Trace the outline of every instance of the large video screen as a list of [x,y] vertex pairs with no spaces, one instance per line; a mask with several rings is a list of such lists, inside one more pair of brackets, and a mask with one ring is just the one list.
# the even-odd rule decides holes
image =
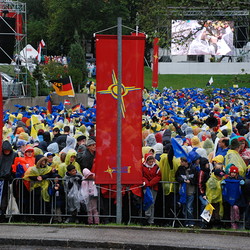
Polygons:
[[214,21],[208,20],[204,21],[200,20],[172,20],[172,31],[171,54],[174,55],[232,55],[233,49],[233,41],[234,23],[231,21]]

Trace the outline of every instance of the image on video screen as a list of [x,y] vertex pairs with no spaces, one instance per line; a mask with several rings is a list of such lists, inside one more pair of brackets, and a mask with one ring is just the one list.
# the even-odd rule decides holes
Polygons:
[[234,24],[232,21],[214,21],[208,20],[204,21],[200,20],[172,20],[172,31],[171,54],[174,55],[232,55],[233,50]]

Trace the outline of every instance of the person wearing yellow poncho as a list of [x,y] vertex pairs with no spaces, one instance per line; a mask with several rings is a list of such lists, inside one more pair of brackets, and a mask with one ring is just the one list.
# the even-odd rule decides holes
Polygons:
[[[180,164],[180,159],[175,157],[173,157],[172,162],[172,167],[170,166],[168,154],[164,153],[161,156],[160,162],[159,165],[162,175],[162,181],[169,182],[175,182],[175,173],[177,170]],[[163,183],[163,188],[165,196],[166,195],[168,195],[173,192],[178,191],[175,188],[173,183]]]
[[237,167],[239,171],[239,175],[243,176],[244,178],[246,173],[247,167],[243,159],[240,155],[239,152],[240,148],[240,144],[238,140],[235,138],[234,140],[233,138],[230,144],[230,148],[227,153],[225,157],[225,161],[226,171],[227,174],[229,164],[233,164]]
[[53,175],[52,168],[47,165],[47,161],[48,159],[42,155],[37,155],[36,157],[35,166],[28,168],[24,175],[23,179],[29,181],[31,181],[30,190],[34,192],[31,198],[33,198],[34,205],[34,209],[33,213],[38,214],[41,212],[40,197],[46,202],[50,202],[50,197],[48,192],[48,188],[50,184],[50,180],[46,180],[49,178],[53,178]]
[[90,86],[90,97],[93,98],[95,97],[96,88],[96,84],[92,81],[91,85]]
[[60,164],[59,165],[58,170],[58,174],[63,178],[65,175],[67,171],[67,166],[71,164],[74,165],[77,171],[77,172],[81,173],[81,169],[79,164],[76,161],[76,156],[77,152],[73,149],[70,149],[67,154],[65,160],[66,161]]
[[172,218],[173,216],[172,212],[175,205],[174,202],[175,201],[174,196],[177,191],[178,193],[178,184],[175,184],[175,174],[177,170],[180,165],[180,159],[173,156],[173,153],[172,146],[168,145],[164,147],[164,152],[160,157],[160,161],[159,166],[161,173],[162,178],[161,180],[165,182],[162,184],[164,197],[165,201],[165,211],[166,217]]
[[220,221],[223,216],[223,208],[222,191],[221,182],[224,175],[224,171],[220,169],[216,169],[211,175],[207,182],[206,183],[206,195],[207,199],[215,209],[213,212],[212,218],[211,219],[211,223],[212,223],[219,228],[221,227]]

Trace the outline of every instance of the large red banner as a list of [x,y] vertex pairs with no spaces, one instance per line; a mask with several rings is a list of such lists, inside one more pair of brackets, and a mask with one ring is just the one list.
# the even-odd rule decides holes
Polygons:
[[152,82],[152,86],[153,88],[157,88],[158,86],[158,66],[159,48],[158,41],[159,43],[159,38],[154,38],[153,45],[153,65]]
[[[96,122],[96,143],[97,147],[95,164],[96,174],[96,183],[101,184],[116,184],[117,160],[117,105],[118,99],[117,95],[118,91],[117,81],[118,75],[117,71],[118,65],[118,47],[117,36],[113,35],[96,35],[96,73],[97,89],[96,94],[97,102],[96,111],[97,109]],[[142,146],[142,124],[141,120],[142,116],[142,91],[144,87],[144,60],[145,38],[145,34],[132,34],[134,35],[122,36],[122,103],[121,107],[122,111],[122,143],[121,148],[122,152],[121,157],[121,184],[142,184],[142,172],[141,168],[142,162],[142,154],[141,150]]]

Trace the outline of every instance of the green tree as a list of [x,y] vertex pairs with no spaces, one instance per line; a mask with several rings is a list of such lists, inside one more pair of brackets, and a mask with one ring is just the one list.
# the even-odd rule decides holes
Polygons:
[[27,24],[28,34],[28,40],[27,38],[28,43],[32,45],[35,49],[37,49],[40,41],[43,39],[47,45],[46,23],[44,20],[37,20],[33,18],[31,18]]
[[26,3],[27,19],[27,31],[28,35],[27,37],[28,43],[32,45],[33,47],[37,48],[38,44],[42,38],[45,41],[47,41],[47,27],[48,23],[47,18],[46,0],[39,0],[41,1],[33,0],[23,0],[21,1]]
[[83,77],[82,70],[76,68],[70,67],[69,68],[68,73],[72,80],[73,84],[73,85],[75,92],[80,92],[80,90],[84,85],[83,81]]
[[[206,3],[202,0],[183,0],[179,1],[169,0],[149,0],[145,1],[141,0],[86,0],[82,1],[76,0],[22,0],[27,3],[28,29],[28,40],[32,45],[36,47],[39,41],[43,38],[47,46],[48,52],[51,55],[68,54],[71,44],[74,43],[74,34],[75,30],[71,27],[77,27],[79,37],[83,37],[87,40],[93,39],[93,33],[115,26],[117,23],[117,16],[122,17],[123,24],[134,29],[137,23],[139,26],[139,30],[145,32],[148,36],[148,41],[150,45],[154,36],[160,37],[160,45],[166,47],[170,47],[171,37],[171,20],[196,19],[204,20],[210,18],[215,18],[212,14],[214,10],[240,10],[244,9],[249,10],[250,5],[249,1],[233,0],[222,0],[224,1],[212,0]],[[193,17],[185,17],[185,11],[201,10],[201,15]],[[117,34],[115,28],[108,31],[108,34]],[[132,31],[128,29],[123,29],[124,34]]]
[[[75,30],[71,27],[77,27],[77,30],[80,37],[85,37],[87,41],[93,38],[93,33],[116,25],[118,16],[122,17],[125,25],[131,26],[130,22],[130,13],[127,7],[129,1],[125,0],[87,0],[83,1],[75,0],[47,0],[48,20],[49,25],[48,26],[47,32],[49,40],[49,51],[52,51],[57,54],[61,53],[60,47],[63,46],[66,54],[70,51],[70,44],[74,43],[74,34]],[[116,32],[116,29],[108,31],[111,32]]]
[[33,73],[33,78],[36,80],[34,81],[38,81],[38,96],[48,95],[49,92],[48,87],[45,82],[44,79],[42,72],[42,70],[39,65],[37,65]]
[[[45,76],[46,81],[49,82],[49,80],[52,80],[66,77],[67,75],[68,77],[68,69],[62,65],[56,62],[52,62],[52,61],[47,64],[43,66],[42,65],[42,70]],[[48,83],[49,87],[47,87],[48,91],[54,91],[53,87]]]
[[56,62],[50,61],[49,63],[43,66],[42,65],[43,71],[43,72],[45,75],[46,80],[50,80],[57,79],[62,77],[62,78],[68,75],[68,69],[62,65]]
[[27,96],[35,97],[36,95],[36,91],[35,78],[29,73],[31,72],[27,72],[27,85],[28,83],[27,89],[28,91]]
[[75,31],[75,35],[74,36],[75,42],[71,44],[69,54],[70,59],[69,66],[69,71],[70,75],[71,75],[75,90],[79,92],[82,87],[83,87],[83,83],[86,78],[86,71],[85,50],[81,44],[80,39],[77,31]]

